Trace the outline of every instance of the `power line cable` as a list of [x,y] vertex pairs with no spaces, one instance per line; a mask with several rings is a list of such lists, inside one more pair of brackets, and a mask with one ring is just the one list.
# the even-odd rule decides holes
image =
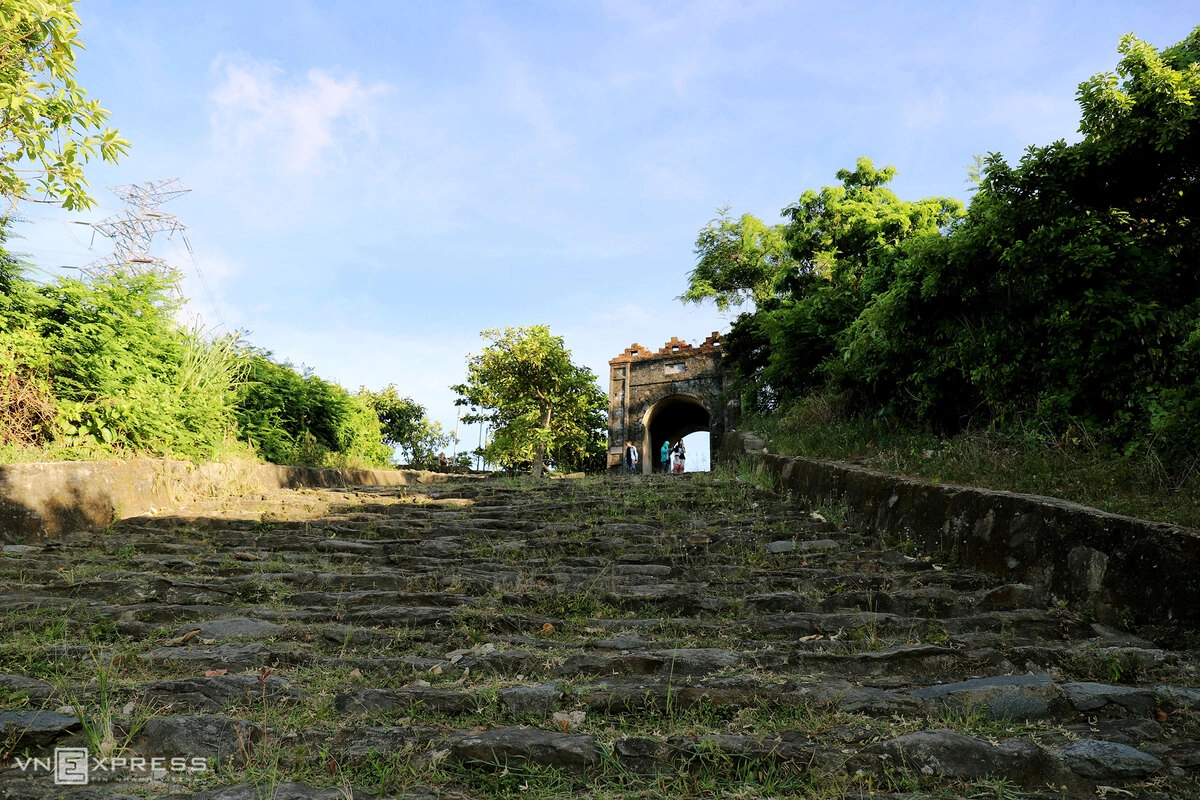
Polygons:
[[[218,321],[221,328],[226,331],[230,330],[220,311],[219,305],[196,256],[194,250],[185,234],[181,236],[187,251],[188,257],[192,264],[203,290]],[[176,252],[180,252],[178,244],[173,242]]]

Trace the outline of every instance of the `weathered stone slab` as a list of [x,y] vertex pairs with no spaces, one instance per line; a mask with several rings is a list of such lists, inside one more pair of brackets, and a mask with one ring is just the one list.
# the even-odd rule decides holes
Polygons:
[[43,710],[38,711],[25,710],[21,711],[0,711],[0,735],[7,741],[12,741],[11,750],[18,751],[27,748],[40,748],[47,747],[64,734],[79,727],[80,721],[76,716]]
[[195,631],[198,638],[220,641],[242,638],[268,638],[277,637],[287,632],[285,627],[259,619],[240,617],[233,617],[191,624],[180,629],[176,635],[182,636]]
[[579,769],[592,766],[600,760],[600,749],[595,737],[589,735],[560,733],[530,728],[511,727],[495,729],[467,736],[451,745],[451,756],[460,763],[501,767],[516,762],[525,762],[542,766]]
[[203,715],[199,716],[176,716],[154,717],[147,721],[134,742],[134,749],[145,757],[163,757],[204,758],[209,760],[209,769],[216,769],[216,764],[230,762],[241,765],[252,754],[254,747],[262,738],[263,730],[248,720],[233,720],[218,716]]
[[452,622],[456,613],[452,608],[411,606],[383,606],[354,611],[345,615],[344,620],[367,625],[377,625],[398,628],[419,628]]
[[291,701],[299,698],[299,693],[283,678],[273,675],[263,677],[250,675],[220,675],[151,682],[143,687],[144,701],[154,707],[200,711],[222,711],[236,706]]
[[226,644],[208,648],[191,646],[163,647],[141,654],[139,658],[151,662],[199,671],[224,669],[233,672],[243,672],[273,665],[277,660],[276,654],[262,643],[246,643],[244,644]]
[[985,707],[992,719],[1040,719],[1067,712],[1070,708],[1061,689],[1048,675],[1019,675],[976,679],[922,688],[912,691],[913,697],[948,703],[960,707]]
[[46,681],[16,674],[0,674],[0,690],[5,690],[12,693],[24,693],[32,700],[44,700],[54,693],[54,686]]
[[335,707],[341,714],[369,714],[407,709],[414,705],[420,705],[439,712],[451,715],[463,714],[476,704],[471,696],[458,692],[426,686],[410,686],[400,689],[363,689],[339,695],[335,699]]
[[1154,690],[1146,688],[1110,685],[1091,682],[1072,682],[1061,685],[1068,699],[1080,713],[1089,714],[1149,716],[1153,711],[1155,706],[1155,695]]
[[1005,778],[1025,788],[1040,787],[1060,776],[1062,770],[1055,758],[1028,739],[1007,739],[995,745],[947,729],[916,732],[866,746],[848,761],[848,769],[881,772],[902,766],[924,776],[938,776],[971,780],[986,777]]
[[1127,745],[1111,742],[1085,739],[1066,743],[1057,748],[1057,756],[1076,774],[1095,780],[1120,780],[1144,778],[1160,771],[1165,767],[1160,760],[1142,751]]
[[906,694],[853,684],[846,682],[832,682],[813,687],[802,687],[793,692],[796,698],[810,705],[826,708],[831,707],[847,713],[858,713],[876,716],[890,716],[894,714],[912,714],[920,711],[924,704],[918,699]]
[[514,686],[501,689],[498,694],[499,700],[510,713],[546,716],[553,712],[563,695],[557,682],[535,686]]

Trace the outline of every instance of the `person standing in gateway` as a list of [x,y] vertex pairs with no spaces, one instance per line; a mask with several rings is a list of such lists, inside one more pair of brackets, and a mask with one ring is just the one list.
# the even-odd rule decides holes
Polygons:
[[686,450],[682,438],[676,445],[673,451],[673,472],[682,474],[685,470],[685,454]]
[[668,439],[663,444],[660,450],[660,470],[665,473],[670,472],[671,444]]

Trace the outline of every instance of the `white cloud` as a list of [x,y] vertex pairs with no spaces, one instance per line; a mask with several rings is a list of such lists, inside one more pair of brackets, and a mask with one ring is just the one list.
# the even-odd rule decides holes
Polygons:
[[380,82],[364,87],[355,75],[339,78],[319,69],[310,69],[301,81],[290,81],[280,67],[251,59],[220,56],[212,67],[221,79],[209,94],[210,111],[209,122],[214,150],[238,160],[270,164],[283,173],[310,174],[321,172],[345,158],[344,153],[370,143],[375,135],[374,116],[379,99],[390,91],[387,84]]

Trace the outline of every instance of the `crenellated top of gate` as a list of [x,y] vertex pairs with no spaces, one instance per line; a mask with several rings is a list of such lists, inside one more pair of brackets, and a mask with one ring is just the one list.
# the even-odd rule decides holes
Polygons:
[[621,354],[610,360],[609,365],[650,359],[686,357],[692,355],[709,354],[721,352],[722,342],[720,334],[715,331],[697,347],[677,337],[673,337],[661,348],[655,351],[634,343]]

